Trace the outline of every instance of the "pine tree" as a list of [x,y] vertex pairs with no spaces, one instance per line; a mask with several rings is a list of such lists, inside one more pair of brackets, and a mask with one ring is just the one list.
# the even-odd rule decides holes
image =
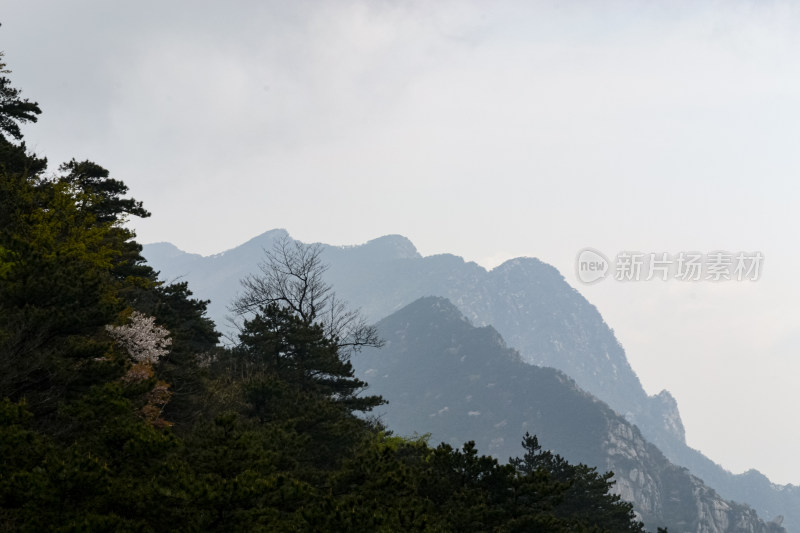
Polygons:
[[[366,387],[366,383],[354,377],[352,363],[341,358],[336,340],[326,337],[320,325],[308,323],[289,310],[274,303],[263,306],[256,315],[245,323],[236,352],[249,375],[262,373],[275,378],[306,395],[326,399],[351,411],[368,411],[384,402],[378,396],[361,396],[360,392]],[[256,398],[257,394],[252,390],[253,405],[256,409],[269,400]]]
[[546,472],[553,481],[564,484],[565,489],[559,496],[560,501],[553,507],[553,515],[567,520],[575,527],[598,527],[604,530],[619,532],[644,532],[643,524],[637,520],[630,503],[622,501],[619,495],[613,493],[613,472],[599,474],[596,468],[582,464],[572,465],[559,455],[542,449],[536,436],[526,433],[522,442],[525,453],[522,458],[511,459],[510,463],[524,476],[533,476],[540,472]]

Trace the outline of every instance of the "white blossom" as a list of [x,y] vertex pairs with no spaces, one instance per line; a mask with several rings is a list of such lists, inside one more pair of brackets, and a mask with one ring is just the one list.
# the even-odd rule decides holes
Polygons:
[[139,363],[154,363],[161,357],[169,352],[168,348],[173,341],[169,337],[169,331],[165,328],[155,324],[155,317],[149,316],[134,310],[131,316],[129,324],[121,326],[105,326],[108,332],[128,353],[133,361]]

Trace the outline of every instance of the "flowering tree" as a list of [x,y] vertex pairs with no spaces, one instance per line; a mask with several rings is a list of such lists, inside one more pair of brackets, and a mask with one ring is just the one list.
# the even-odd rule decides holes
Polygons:
[[129,324],[121,326],[105,326],[108,332],[128,353],[135,363],[154,363],[161,357],[169,352],[168,348],[172,342],[167,329],[155,324],[155,317],[149,316],[134,310],[131,316]]
[[[118,344],[126,350],[134,363],[122,379],[125,383],[137,383],[154,376],[153,365],[159,358],[168,353],[172,340],[167,329],[155,324],[155,317],[135,311],[131,315],[129,324],[121,326],[105,326],[110,336],[115,339]],[[162,412],[172,395],[166,382],[159,380],[145,396],[146,403],[140,410],[141,415],[152,425],[159,427],[169,427],[171,423],[161,419]]]

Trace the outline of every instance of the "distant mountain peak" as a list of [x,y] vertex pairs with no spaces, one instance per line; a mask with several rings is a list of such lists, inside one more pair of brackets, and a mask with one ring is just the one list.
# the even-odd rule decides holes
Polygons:
[[392,234],[379,237],[371,240],[361,246],[369,249],[373,252],[382,256],[387,260],[420,258],[421,256],[412,242],[407,237],[397,234]]
[[170,264],[174,267],[166,279],[171,279],[173,280],[181,278],[186,272],[190,272],[193,269],[189,266],[203,259],[203,255],[189,253],[182,250],[173,244],[168,242],[159,242],[146,245],[146,257],[151,264],[156,265]]
[[472,323],[463,314],[449,299],[439,296],[424,296],[414,301],[403,308],[397,315],[413,322],[419,322],[420,327],[424,324],[434,327],[438,324],[457,325],[469,328],[473,327]]
[[433,312],[442,319],[452,322],[464,322],[471,325],[470,321],[462,313],[450,300],[445,297],[437,296],[424,296],[409,304],[406,308],[410,313],[415,314],[419,313],[425,309]]
[[566,281],[563,275],[554,267],[534,257],[517,257],[506,261],[492,269],[492,273],[498,275],[510,275],[515,272],[523,272],[527,274],[534,273],[541,277],[550,278],[556,281]]
[[659,394],[655,396],[653,402],[657,408],[665,430],[676,438],[678,442],[685,442],[685,430],[680,416],[677,402],[668,390],[662,390]]
[[461,311],[458,307],[447,298],[438,296],[428,296],[420,298],[378,323],[386,326],[388,322],[394,321],[393,325],[387,328],[393,330],[413,328],[419,332],[425,331],[434,336],[439,336],[446,330],[459,335],[471,338],[471,343],[487,347],[491,350],[498,350],[503,354],[503,358],[523,363],[518,351],[508,347],[500,333],[491,325],[476,327]]
[[169,242],[158,242],[154,243],[151,243],[147,245],[150,249],[164,257],[170,258],[178,256],[186,253],[173,244]]
[[284,238],[292,238],[286,229],[280,228],[270,230],[250,239],[236,248],[251,248],[255,246],[258,246],[262,248],[270,249],[275,241]]

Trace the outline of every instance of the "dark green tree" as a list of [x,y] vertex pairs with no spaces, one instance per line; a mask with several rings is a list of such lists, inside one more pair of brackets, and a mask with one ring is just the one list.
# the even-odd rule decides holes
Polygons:
[[128,191],[128,187],[121,181],[111,178],[108,170],[97,164],[88,160],[79,162],[74,159],[61,165],[60,170],[62,174],[58,179],[59,182],[67,184],[76,191],[81,193],[79,198],[82,208],[91,212],[99,223],[115,222],[127,215],[131,215],[143,218],[149,217],[150,213],[143,208],[141,201],[124,197]]
[[534,475],[538,472],[546,472],[553,481],[564,484],[565,488],[553,510],[555,516],[568,520],[576,527],[598,527],[603,531],[626,532],[644,532],[643,524],[637,520],[630,503],[622,501],[619,495],[613,493],[613,472],[599,474],[596,468],[581,464],[573,465],[560,456],[542,448],[536,436],[526,433],[522,442],[525,453],[522,458],[511,459],[509,463],[523,475],[528,476]]
[[[15,141],[20,141],[23,136],[19,125],[30,122],[36,123],[41,110],[38,103],[21,98],[21,91],[11,85],[11,80],[5,76],[0,76],[0,140],[9,141],[9,137]],[[4,54],[0,51],[0,73],[4,74],[9,73],[2,59]]]
[[[321,325],[308,323],[289,309],[272,303],[263,307],[252,319],[245,321],[244,328],[239,337],[240,343],[236,350],[243,371],[249,375],[266,374],[312,397],[323,398],[350,411],[368,411],[384,402],[379,396],[364,396],[360,394],[367,384],[354,376],[351,363],[342,359],[335,339],[326,336]],[[260,405],[262,401],[254,401],[254,405]]]

